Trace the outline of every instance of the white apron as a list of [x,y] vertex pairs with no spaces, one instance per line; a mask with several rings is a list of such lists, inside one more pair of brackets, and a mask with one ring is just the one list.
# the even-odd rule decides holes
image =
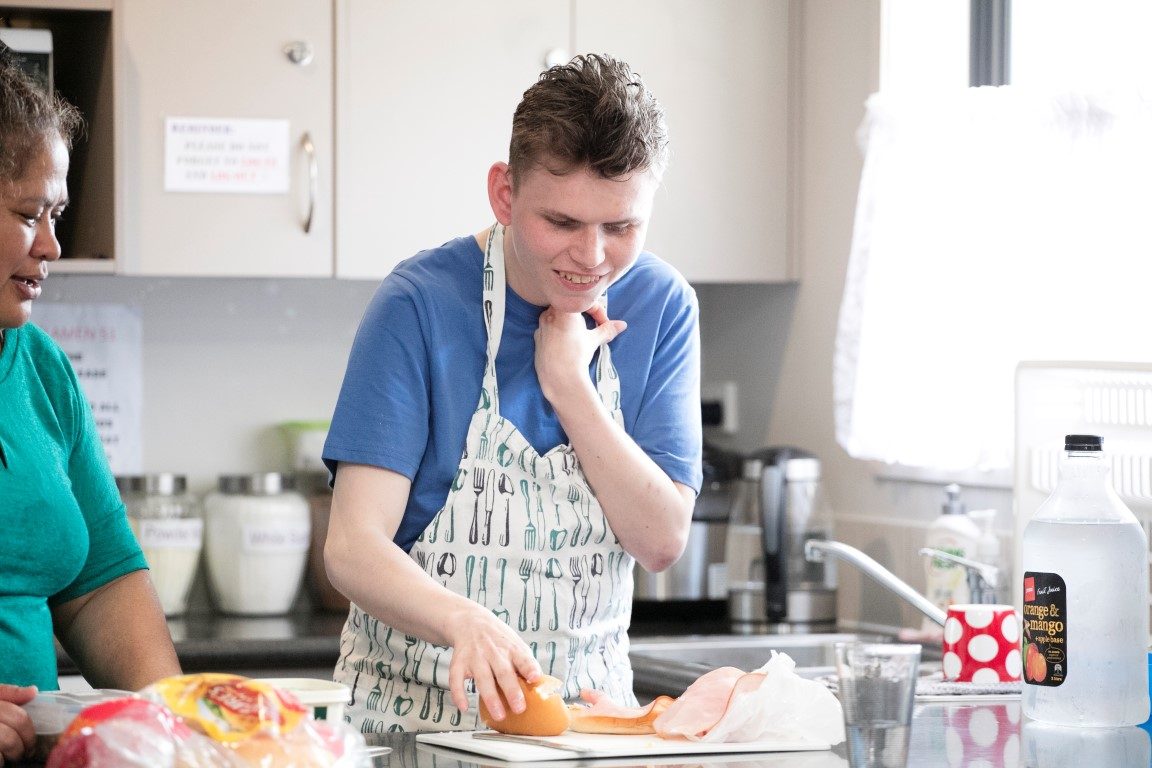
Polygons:
[[[633,558],[621,548],[587,482],[571,445],[559,445],[540,456],[513,424],[501,417],[495,362],[502,334],[505,308],[504,227],[495,224],[487,240],[483,295],[488,344],[482,391],[467,434],[466,446],[445,504],[418,539],[409,553],[424,571],[447,588],[485,606],[518,633],[530,647],[544,672],[564,681],[563,698],[575,701],[581,688],[600,689],[621,704],[634,704],[627,632],[631,616]],[[347,719],[362,732],[463,730],[478,728],[477,697],[469,684],[469,710],[463,714],[453,705],[447,687],[452,650],[394,630],[352,604],[343,633],[335,679],[353,688]],[[595,379],[600,399],[621,424],[619,381],[607,343],[600,347]]]

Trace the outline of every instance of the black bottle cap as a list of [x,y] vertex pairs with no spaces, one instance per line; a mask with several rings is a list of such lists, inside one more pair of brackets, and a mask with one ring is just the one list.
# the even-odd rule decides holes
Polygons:
[[1102,450],[1102,441],[1100,437],[1095,435],[1075,435],[1066,435],[1065,440],[1065,450],[1070,451],[1098,451]]

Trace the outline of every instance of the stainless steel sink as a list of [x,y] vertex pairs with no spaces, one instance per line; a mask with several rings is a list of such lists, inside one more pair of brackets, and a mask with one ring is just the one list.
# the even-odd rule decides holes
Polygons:
[[[891,639],[882,636],[845,633],[816,634],[659,636],[633,639],[629,654],[634,676],[634,689],[638,697],[649,698],[662,694],[678,696],[701,675],[717,667],[733,666],[749,672],[769,662],[772,650],[786,653],[797,663],[797,673],[806,677],[816,677],[834,672],[834,643],[861,640],[887,641]],[[925,648],[924,658],[932,659],[932,649]]]

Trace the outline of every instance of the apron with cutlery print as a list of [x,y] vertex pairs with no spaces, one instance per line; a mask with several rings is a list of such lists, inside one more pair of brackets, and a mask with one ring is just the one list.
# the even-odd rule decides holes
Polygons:
[[[541,456],[515,426],[501,416],[495,363],[503,328],[505,296],[503,227],[495,224],[489,235],[485,256],[483,302],[488,337],[486,366],[478,405],[471,421],[463,454],[445,504],[413,546],[410,555],[436,582],[487,607],[525,639],[545,673],[564,681],[563,698],[576,701],[581,687],[602,690],[618,703],[635,706],[627,634],[631,611],[633,558],[621,548],[586,480],[571,445],[559,445]],[[464,730],[479,728],[476,693],[469,691],[469,710],[463,714],[452,703],[447,687],[451,650],[392,629],[353,605],[342,638],[335,678],[353,688],[350,721],[363,732]],[[600,347],[595,375],[599,398],[621,424],[619,379],[606,343]]]

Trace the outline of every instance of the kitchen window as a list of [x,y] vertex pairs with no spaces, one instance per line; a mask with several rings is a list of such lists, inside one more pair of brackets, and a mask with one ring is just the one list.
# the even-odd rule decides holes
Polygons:
[[[884,0],[881,91],[870,98],[859,136],[865,157],[835,352],[834,374],[838,441],[852,456],[897,467],[981,474],[1006,486],[1013,450],[1015,365],[1022,360],[1151,361],[1149,291],[1152,286],[1152,230],[1144,224],[1152,202],[1152,52],[1141,39],[1152,24],[1152,7],[1118,0],[973,0],[978,9],[960,1]],[[993,87],[967,87],[964,75],[977,82],[1007,82]]]

